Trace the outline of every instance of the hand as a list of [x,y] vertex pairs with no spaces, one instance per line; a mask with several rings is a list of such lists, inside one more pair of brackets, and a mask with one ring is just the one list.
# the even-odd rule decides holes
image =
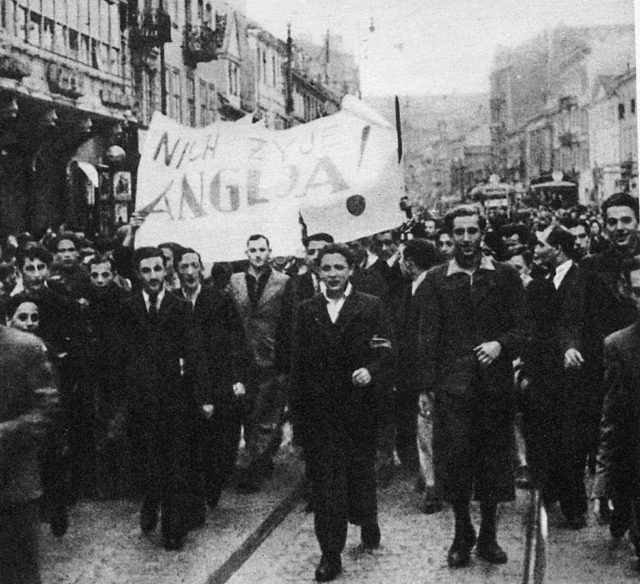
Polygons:
[[245,395],[246,395],[246,389],[243,383],[239,382],[237,382],[232,385],[234,396],[237,397],[241,397]]
[[212,417],[214,410],[214,406],[211,404],[206,404],[201,407],[206,418],[209,419]]
[[434,400],[433,394],[429,393],[421,393],[419,397],[419,414],[425,418],[431,418],[432,416]]
[[137,230],[144,222],[147,216],[140,213],[135,212],[131,214],[131,215],[129,224],[133,230]]
[[564,358],[564,365],[566,369],[571,369],[569,368],[577,369],[581,368],[584,363],[584,360],[580,352],[577,349],[571,348],[566,351]]
[[604,525],[610,522],[611,516],[611,508],[609,499],[605,498],[597,498],[593,500],[593,512],[597,520],[598,524]]
[[474,348],[474,351],[481,366],[487,367],[493,363],[498,358],[501,353],[502,348],[499,342],[495,341],[490,341],[481,344]]
[[353,372],[352,376],[352,380],[353,384],[359,387],[364,387],[370,384],[372,378],[370,372],[365,368],[361,368]]

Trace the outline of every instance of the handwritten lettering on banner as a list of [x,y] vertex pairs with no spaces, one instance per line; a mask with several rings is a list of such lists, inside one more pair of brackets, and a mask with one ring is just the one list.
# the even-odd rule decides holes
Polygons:
[[[160,114],[155,114],[144,142],[138,177],[137,211],[148,216],[137,237],[138,245],[170,240],[196,247],[208,261],[242,258],[247,236],[252,233],[263,233],[272,239],[272,248],[277,255],[293,253],[300,247],[299,213],[321,216],[324,209],[335,230],[336,223],[358,216],[349,210],[347,200],[352,195],[371,199],[371,219],[375,219],[375,193],[367,198],[367,192],[381,190],[381,174],[393,159],[393,140],[389,141],[389,130],[346,111],[282,132],[249,125],[221,122],[200,129],[186,128]],[[344,217],[333,216],[338,208]]]

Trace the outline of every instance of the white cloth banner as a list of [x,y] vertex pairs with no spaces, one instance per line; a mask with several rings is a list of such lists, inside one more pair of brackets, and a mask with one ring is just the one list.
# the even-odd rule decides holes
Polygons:
[[248,235],[263,233],[270,239],[273,255],[293,255],[301,248],[300,213],[307,225],[309,234],[320,231],[331,233],[337,241],[348,241],[397,226],[403,219],[398,204],[403,192],[402,170],[397,161],[395,129],[356,98],[343,99],[343,109],[336,114],[285,130],[270,130],[254,125],[220,122],[198,129],[185,127],[155,112],[145,139],[138,172],[136,210],[147,218],[135,237],[137,247],[171,241],[199,250],[204,261],[231,261],[243,258]]

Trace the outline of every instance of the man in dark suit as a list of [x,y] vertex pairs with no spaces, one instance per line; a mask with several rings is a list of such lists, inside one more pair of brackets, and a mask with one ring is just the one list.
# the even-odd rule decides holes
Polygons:
[[240,473],[238,489],[244,492],[256,492],[273,471],[273,459],[280,445],[287,398],[286,375],[278,370],[276,344],[283,314],[283,302],[285,287],[289,277],[271,268],[269,264],[271,253],[269,241],[264,235],[257,234],[248,237],[246,254],[249,260],[247,271],[231,275],[227,289],[241,318],[251,357],[251,363],[242,421],[245,431],[245,439],[249,456],[248,464]]
[[584,528],[587,503],[584,481],[584,472],[588,450],[597,432],[600,410],[599,396],[602,380],[602,325],[598,316],[607,310],[607,297],[601,282],[592,274],[582,270],[572,261],[576,239],[569,231],[556,227],[548,234],[546,242],[538,242],[535,249],[535,262],[549,273],[532,281],[527,290],[529,320],[532,324],[533,340],[524,357],[524,372],[531,385],[523,397],[525,435],[530,465],[536,482],[542,487],[546,505],[559,501],[568,526],[575,529]]
[[378,382],[393,366],[390,323],[383,303],[377,298],[355,291],[348,281],[354,266],[353,255],[345,245],[329,244],[320,253],[320,273],[323,283],[323,293],[302,303],[299,308],[294,336],[291,403],[294,416],[306,429],[307,462],[311,473],[316,535],[323,554],[315,575],[317,581],[331,581],[341,572],[341,553],[345,546],[348,522],[360,525],[363,548],[369,549],[378,547],[380,539],[377,512],[375,473],[377,400],[380,389]]
[[[402,465],[411,473],[417,473],[420,464],[417,439],[417,422],[419,410],[418,406],[421,384],[416,375],[415,365],[418,360],[418,322],[419,306],[423,301],[423,283],[428,269],[439,263],[441,257],[436,247],[426,240],[412,239],[405,244],[401,251],[400,266],[410,281],[406,285],[403,299],[395,316],[395,336],[397,340],[398,356],[396,373],[395,426],[395,437],[396,449]],[[433,480],[425,480],[425,497],[423,508],[424,513],[438,512],[442,507],[441,497],[437,492]],[[431,453],[431,436],[421,437],[421,444],[428,440],[426,454]],[[433,460],[425,461],[431,468]],[[428,474],[433,475],[430,468]],[[423,472],[423,478],[428,472]]]
[[140,520],[141,530],[146,533],[155,530],[160,510],[163,542],[166,549],[180,549],[189,526],[187,520],[187,505],[191,487],[189,481],[192,476],[190,449],[200,419],[213,416],[214,405],[211,401],[206,357],[201,334],[189,305],[165,290],[165,259],[160,249],[144,246],[134,251],[134,262],[142,288],[123,307],[123,319],[126,324],[126,344],[122,369],[128,398],[128,411],[131,427],[131,434],[143,473],[141,485],[144,497]]
[[[220,290],[202,286],[203,266],[200,255],[192,248],[183,248],[177,251],[173,260],[182,287],[175,292],[177,296],[189,302],[201,331],[207,358],[210,384],[205,401],[214,405],[213,416],[202,421],[202,431],[196,435],[197,442],[194,446],[200,475],[198,479],[202,489],[201,500],[205,500],[211,509],[217,505],[223,487],[233,471],[240,437],[240,417],[236,398],[245,394],[245,387],[248,363],[248,356],[241,320],[229,296]],[[195,524],[202,523],[204,519],[204,504],[197,504]]]
[[31,334],[0,326],[0,582],[9,583],[40,584],[37,545],[39,517],[37,500],[42,494],[39,465],[39,451],[52,424],[58,402],[58,397],[50,364],[47,360],[45,348],[41,341]]
[[445,224],[455,244],[454,259],[429,271],[423,283],[425,301],[421,306],[420,323],[420,369],[424,393],[434,393],[434,431],[433,444],[436,481],[441,485],[444,499],[452,503],[455,517],[455,537],[447,557],[450,568],[469,565],[471,549],[476,545],[476,534],[470,519],[469,502],[473,494],[480,502],[482,517],[477,552],[480,557],[491,563],[505,563],[508,557],[496,540],[496,511],[498,502],[515,498],[512,462],[514,432],[513,373],[512,361],[520,355],[524,340],[523,287],[517,272],[509,265],[497,263],[482,255],[481,243],[485,222],[476,207],[456,208],[445,217]]
[[631,299],[635,304],[638,317],[633,324],[608,336],[605,341],[605,383],[606,395],[604,403],[593,497],[605,501],[614,497],[618,488],[617,476],[622,472],[628,477],[628,491],[631,502],[631,513],[634,517],[632,524],[632,538],[637,556],[640,557],[640,437],[640,361],[637,357],[640,353],[640,262],[635,261],[629,266],[628,277]]

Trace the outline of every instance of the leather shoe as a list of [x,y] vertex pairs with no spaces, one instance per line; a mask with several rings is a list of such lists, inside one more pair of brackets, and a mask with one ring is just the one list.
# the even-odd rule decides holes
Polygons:
[[476,551],[478,557],[492,564],[506,564],[508,559],[506,552],[494,541],[490,541],[488,542],[479,542]]
[[141,531],[146,534],[150,533],[156,529],[158,518],[158,504],[147,499],[144,502],[140,514],[140,523]]
[[379,548],[381,536],[379,525],[375,522],[370,524],[363,524],[361,527],[361,543],[363,550],[368,551]]
[[471,531],[456,536],[447,556],[447,563],[450,568],[459,568],[468,566],[470,562],[470,557],[471,551],[475,545],[476,541],[476,535],[472,530]]
[[340,555],[328,556],[323,555],[319,564],[315,572],[315,580],[318,582],[328,582],[334,580],[342,571],[342,567]]
[[454,543],[449,550],[447,557],[447,563],[450,568],[459,568],[468,566],[470,562],[470,548],[462,546],[458,547],[457,548]]

